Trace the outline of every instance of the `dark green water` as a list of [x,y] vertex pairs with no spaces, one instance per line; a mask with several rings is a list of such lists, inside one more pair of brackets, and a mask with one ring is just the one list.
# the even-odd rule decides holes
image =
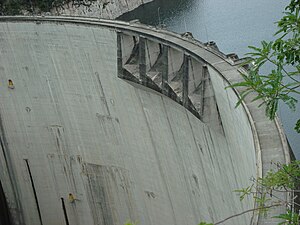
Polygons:
[[276,28],[275,22],[280,18],[285,5],[285,0],[225,0],[158,0],[140,7],[132,12],[126,14],[119,18],[126,21],[138,18],[143,23],[153,25],[165,24],[168,29],[177,32],[182,33],[189,30],[198,39],[204,42],[214,40],[218,45],[222,51],[226,53],[233,52],[243,55],[248,51],[247,46],[252,45],[259,44],[261,40],[266,40],[273,39],[273,34]]
[[[259,46],[262,40],[274,40],[273,35],[277,29],[274,23],[282,17],[282,12],[285,6],[290,1],[284,0],[191,0],[156,0],[152,2],[142,6],[133,11],[122,16],[118,19],[127,21],[135,19],[139,19],[143,23],[151,25],[156,25],[164,24],[170,30],[180,33],[187,31],[192,32],[195,38],[203,42],[211,41],[212,40],[216,42],[220,50],[226,53],[236,52],[241,58],[248,50],[249,45]],[[278,112],[287,134],[290,143],[298,159],[300,159],[300,135],[293,130],[296,121],[300,116],[300,98],[297,106],[298,112],[291,112],[286,106],[282,106]]]

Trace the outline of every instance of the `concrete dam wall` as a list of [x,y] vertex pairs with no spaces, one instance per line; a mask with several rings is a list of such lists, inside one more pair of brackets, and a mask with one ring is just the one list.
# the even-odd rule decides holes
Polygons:
[[[142,225],[195,225],[202,221],[218,221],[232,215],[254,207],[254,202],[250,199],[241,202],[233,190],[250,185],[249,177],[263,176],[271,167],[270,161],[290,162],[287,144],[278,121],[270,121],[265,118],[263,108],[257,108],[258,103],[246,98],[240,108],[234,108],[241,90],[224,88],[230,84],[240,80],[239,72],[244,70],[239,65],[238,59],[221,54],[209,43],[205,45],[191,38],[139,24],[105,20],[65,17],[1,17],[0,22],[0,196],[0,205],[3,216],[0,224],[53,225],[120,225],[130,220]],[[277,220],[263,218],[254,213],[248,213],[224,223],[237,225],[250,224],[275,224]]]

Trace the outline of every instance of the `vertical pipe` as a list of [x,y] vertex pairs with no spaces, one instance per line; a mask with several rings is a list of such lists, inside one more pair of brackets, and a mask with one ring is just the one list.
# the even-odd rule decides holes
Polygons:
[[69,222],[66,209],[64,199],[65,198],[61,198],[62,207],[63,211],[66,224],[67,225],[69,225]]
[[146,47],[146,41],[145,37],[141,36],[139,38],[139,76],[141,84],[146,85]]
[[188,96],[188,92],[189,74],[189,68],[190,56],[189,56],[185,54],[184,56],[183,67],[182,85],[183,90],[182,91],[182,96],[183,106],[187,108],[188,106],[189,101]]
[[29,164],[28,159],[24,159],[25,162],[27,167],[30,178],[31,183],[33,191],[36,204],[39,218],[40,222],[41,225],[43,225],[41,213],[40,209],[37,195],[36,190],[33,179]]
[[169,47],[165,45],[163,45],[162,48],[162,93],[166,95],[168,95],[168,87],[167,89],[168,81],[168,57]]
[[119,78],[123,78],[123,67],[122,50],[122,32],[117,32],[117,68],[118,76]]

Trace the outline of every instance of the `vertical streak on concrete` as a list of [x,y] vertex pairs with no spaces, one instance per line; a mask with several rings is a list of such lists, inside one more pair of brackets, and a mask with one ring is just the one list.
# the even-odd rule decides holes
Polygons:
[[146,85],[146,51],[145,47],[146,43],[146,38],[142,36],[140,36],[139,39],[139,77],[141,84]]
[[118,76],[119,78],[123,78],[123,69],[122,52],[122,32],[117,32],[117,70]]
[[[109,107],[107,103],[105,94],[101,81],[99,73],[96,72],[96,78],[98,82],[101,96],[103,102],[105,106],[107,112],[107,116],[108,116],[112,115],[110,113]],[[122,70],[123,70],[122,65],[122,61],[121,64],[121,73],[120,73],[119,72],[119,61],[118,63],[118,77],[119,77],[122,78],[122,77],[119,76],[119,74],[122,76],[123,75]]]
[[168,57],[169,47],[165,45],[162,45],[162,76],[162,92],[165,96],[166,95],[168,94],[168,90],[167,86],[168,82]]
[[183,67],[182,85],[183,89],[182,92],[182,96],[183,106],[187,108],[188,106],[188,90],[189,74],[189,68],[190,56],[189,56],[185,54],[184,56]]
[[33,179],[29,164],[28,159],[24,159],[26,164],[27,169],[29,174],[30,180],[32,186],[33,192],[35,199],[37,209],[39,217],[40,223],[42,225],[43,225],[41,214],[41,213],[40,209],[37,195],[36,190]]

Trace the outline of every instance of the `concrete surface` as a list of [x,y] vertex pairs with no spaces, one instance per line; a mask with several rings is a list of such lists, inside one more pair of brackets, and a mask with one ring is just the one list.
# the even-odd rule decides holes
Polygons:
[[[271,166],[270,161],[289,162],[289,156],[285,138],[278,123],[267,121],[262,109],[246,98],[242,107],[234,108],[240,90],[224,89],[229,83],[239,79],[239,67],[216,50],[207,47],[198,42],[167,31],[156,30],[139,24],[95,19],[64,17],[1,17],[0,22],[0,135],[1,139],[0,166],[0,178],[14,224],[124,224],[128,219],[144,225],[187,224],[197,224],[201,221],[217,221],[255,206],[251,199],[241,202],[232,190],[250,185],[249,177],[263,175]],[[143,60],[140,53],[132,56],[131,68],[135,68],[137,82],[140,82],[139,72],[141,61],[145,63],[147,78],[153,66],[162,77],[161,66],[155,66],[159,61],[158,46],[168,46],[169,52],[164,59],[168,61],[168,86],[175,94],[174,77],[180,76],[185,54],[192,58],[188,65],[189,77],[197,77],[188,81],[187,109],[181,105],[185,86],[178,80],[179,89],[175,101],[168,95],[160,93],[162,78],[147,81],[158,87],[158,91],[118,77],[118,72],[126,67],[134,45],[133,36],[138,40],[142,36],[147,44]],[[276,220],[261,218],[251,213],[233,219],[223,224],[263,224],[276,224]],[[191,108],[196,101],[208,109],[197,118]],[[193,94],[200,80],[210,80],[202,83],[204,93]],[[14,89],[8,88],[8,79],[13,81]],[[126,53],[121,60],[117,59],[122,52],[118,47]],[[203,66],[207,67],[207,74],[203,74]],[[191,66],[196,72],[192,73]]]

